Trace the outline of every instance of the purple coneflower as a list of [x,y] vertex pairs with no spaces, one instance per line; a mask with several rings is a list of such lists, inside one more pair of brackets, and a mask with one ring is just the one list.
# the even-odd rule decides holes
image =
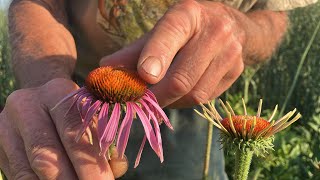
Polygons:
[[[171,129],[174,130],[168,118],[159,105],[153,93],[147,89],[146,83],[134,72],[128,71],[123,68],[101,67],[90,72],[85,81],[85,86],[70,94],[61,100],[56,106],[72,98],[73,98],[73,102],[67,113],[69,112],[72,107],[76,106],[80,114],[83,124],[82,128],[78,134],[76,140],[78,141],[87,130],[94,116],[97,116],[97,125],[98,137],[100,148],[100,155],[107,156],[110,145],[115,143],[120,157],[123,158],[129,137],[131,126],[136,113],[139,117],[143,126],[145,134],[136,159],[135,166],[136,168],[139,163],[143,148],[147,139],[150,145],[163,163],[163,153],[161,135],[159,126],[162,121]],[[125,111],[125,114],[120,113]]]

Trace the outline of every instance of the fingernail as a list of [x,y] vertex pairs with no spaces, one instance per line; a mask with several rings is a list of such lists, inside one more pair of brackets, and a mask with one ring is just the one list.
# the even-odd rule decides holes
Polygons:
[[146,73],[151,75],[155,77],[159,77],[160,74],[162,70],[162,64],[160,60],[157,58],[152,56],[147,58],[146,58],[144,62],[142,63],[141,67]]

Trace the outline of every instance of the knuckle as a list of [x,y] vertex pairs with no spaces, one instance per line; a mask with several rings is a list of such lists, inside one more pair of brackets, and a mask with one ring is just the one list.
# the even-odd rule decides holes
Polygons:
[[227,61],[227,62],[230,67],[235,67],[235,66],[240,64],[243,63],[243,55],[242,48],[243,48],[241,44],[237,41],[233,41],[229,46],[228,50],[227,50],[225,58],[229,59]]
[[75,139],[82,126],[81,122],[73,119],[66,119],[63,124],[62,127],[62,141],[67,144],[69,145],[76,144]]
[[21,100],[25,97],[29,95],[25,92],[27,91],[23,89],[20,90],[17,90],[12,92],[7,98],[6,103],[6,105],[11,107],[15,107],[15,105],[19,105]]
[[201,103],[205,103],[209,100],[210,100],[211,97],[210,96],[208,93],[208,92],[205,91],[200,89],[195,89],[197,90],[193,90],[190,95],[193,102],[197,104]]
[[[56,124],[58,133],[60,135],[61,139],[61,140],[65,140],[66,136],[69,139],[70,136],[74,136],[75,132],[79,131],[81,129],[82,125],[81,117],[79,113],[79,107],[72,107],[66,114],[64,110],[63,113],[59,113],[53,114],[53,118],[59,121],[60,122]],[[70,105],[66,107],[69,108]]]
[[163,19],[169,25],[171,25],[174,31],[172,32],[183,34],[188,36],[189,37],[190,36],[192,32],[190,30],[195,28],[196,23],[198,18],[199,18],[201,10],[201,8],[200,4],[196,1],[191,0],[187,0],[185,1],[181,1],[179,2],[170,9],[166,14]]
[[170,83],[169,87],[171,87],[170,91],[168,92],[172,92],[174,96],[181,96],[186,94],[192,89],[194,84],[192,79],[188,73],[178,72],[174,72],[176,73],[172,74]]
[[221,18],[217,19],[215,23],[214,22],[215,29],[216,27],[217,33],[219,33],[225,35],[231,35],[234,29],[233,26],[234,28],[234,23],[230,18],[222,16]]
[[69,93],[73,91],[79,87],[72,81],[68,79],[60,78],[56,78],[49,81],[45,84],[39,87],[38,90],[38,96],[41,98],[38,100],[48,108],[56,106],[57,100],[61,99]]
[[[39,105],[39,98],[37,98],[34,96],[38,93],[34,90],[36,89],[21,89],[13,92],[9,95],[6,101],[6,105],[5,106],[6,112],[13,115],[29,113],[29,110],[27,113],[26,110],[27,109],[31,108],[29,107],[34,107]],[[22,106],[22,104],[26,105],[27,104],[29,106]]]
[[46,146],[47,147],[37,148],[33,151],[30,163],[31,168],[41,177],[45,177],[47,179],[55,179],[60,173],[60,171],[58,165],[58,158],[56,153],[55,152],[55,148]]
[[243,47],[242,46],[238,41],[234,41],[232,45],[233,48],[236,55],[237,54],[239,56],[243,55],[242,54]]
[[223,18],[220,23],[221,27],[221,32],[225,34],[229,34],[232,33],[233,29],[233,22],[229,19],[227,18]]
[[21,170],[14,174],[13,175],[13,179],[16,180],[27,180],[34,179],[38,179],[32,171],[28,169],[21,169]]
[[28,151],[30,151],[30,165],[33,170],[40,176],[47,177],[45,178],[53,179],[58,176],[59,172],[59,168],[58,167],[59,163],[58,161],[60,152],[59,151],[59,147],[58,149],[59,144],[57,144],[56,140],[47,136],[46,137],[46,133],[41,133],[40,131],[38,132],[34,132],[34,139],[30,144]]
[[[209,9],[208,13],[211,18],[209,18],[205,19],[209,22],[205,23],[210,26],[209,29],[214,29],[216,34],[230,34],[235,31],[237,31],[237,29],[233,27],[235,27],[236,23],[235,19],[230,11],[227,6],[221,3],[214,3],[214,5]],[[214,21],[212,20],[213,18],[214,20]]]
[[59,174],[61,169],[59,167],[60,164],[59,159],[60,159],[63,152],[61,152],[62,150],[60,149],[61,145],[60,144],[54,136],[53,137],[49,136],[46,132],[41,130],[38,130],[33,133],[32,141],[28,143],[26,150],[29,157],[30,166],[36,174],[40,177],[44,177],[47,179],[55,179]]
[[[83,126],[82,122],[78,119],[72,118],[74,119],[69,119],[63,123],[62,131],[61,134],[62,134],[61,139],[66,148],[72,151],[90,151],[86,145],[88,145],[90,137],[83,138],[85,137],[80,138],[79,142],[76,141],[76,139],[79,133]],[[83,135],[86,136],[86,133]]]
[[[77,136],[82,129],[83,125],[83,123],[76,107],[75,107],[70,110],[68,114],[67,114],[63,117],[56,117],[61,120],[57,126],[58,135],[59,133],[61,141],[62,142],[65,148],[71,151],[83,150],[81,144],[87,144],[89,141],[90,137],[86,138],[80,138],[79,142],[76,141]],[[93,122],[90,122],[89,127],[91,127],[92,123]],[[85,142],[81,141],[85,140]]]
[[24,163],[21,163],[21,161],[15,157],[12,156],[16,156],[16,154],[10,153],[8,154],[7,154],[9,162],[9,170],[8,175],[11,175],[12,177],[12,179],[19,180],[26,179],[30,179],[30,177],[33,177],[34,179],[34,173],[30,167]]
[[233,81],[235,80],[240,76],[244,69],[244,63],[242,62],[238,63],[237,64],[237,65],[225,75],[224,79],[226,80]]
[[[58,91],[58,90],[62,92],[67,91],[69,91],[68,92],[73,90],[77,87],[78,87],[73,81],[68,79],[62,78],[56,78],[49,81],[45,84],[42,86],[40,86],[40,93],[46,94],[51,93],[50,89],[54,89]],[[60,88],[55,88],[58,87]]]
[[187,12],[191,14],[197,13],[200,9],[201,7],[199,2],[192,0],[184,0],[186,1],[181,1],[177,3],[174,7],[174,9],[182,10],[183,11]]

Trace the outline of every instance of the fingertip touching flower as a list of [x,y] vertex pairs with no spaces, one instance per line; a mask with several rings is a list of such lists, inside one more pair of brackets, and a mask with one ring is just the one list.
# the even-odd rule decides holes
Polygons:
[[97,128],[99,144],[101,150],[100,155],[109,156],[108,152],[111,145],[115,144],[120,157],[124,156],[125,150],[128,142],[131,126],[136,113],[138,115],[144,128],[145,134],[135,162],[135,168],[139,163],[142,151],[147,139],[152,148],[159,157],[161,162],[164,160],[163,155],[162,143],[159,125],[163,122],[171,129],[173,129],[168,118],[159,105],[153,93],[147,89],[147,85],[135,72],[129,71],[123,68],[116,68],[107,66],[98,68],[89,73],[85,81],[85,86],[70,94],[60,101],[55,107],[73,97],[73,102],[67,113],[69,112],[72,107],[76,106],[78,110],[83,123],[82,127],[76,139],[78,141],[86,131],[89,131],[89,126],[93,118],[97,116]]
[[202,110],[203,108],[203,113],[198,112],[200,111],[195,110],[199,115],[208,120],[214,125],[221,130],[221,141],[224,146],[235,145],[240,149],[254,151],[257,155],[261,155],[269,149],[273,149],[273,145],[272,142],[274,138],[273,135],[280,131],[281,131],[296,121],[302,116],[299,112],[294,118],[290,119],[295,113],[296,109],[287,113],[287,114],[277,120],[273,120],[274,117],[277,111],[278,106],[276,106],[271,116],[267,120],[261,117],[262,100],[260,100],[257,113],[256,115],[248,115],[247,112],[246,106],[243,99],[242,101],[244,112],[244,114],[240,115],[236,115],[234,111],[228,102],[225,103],[221,100],[219,100],[221,105],[225,112],[227,116],[223,118],[221,116],[218,112],[214,105],[214,102],[209,102],[207,106],[201,104]]

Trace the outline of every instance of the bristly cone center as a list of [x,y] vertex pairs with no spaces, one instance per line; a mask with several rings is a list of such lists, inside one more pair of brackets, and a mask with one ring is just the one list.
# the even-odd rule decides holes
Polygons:
[[[236,133],[240,135],[244,133],[246,134],[250,133],[251,129],[253,130],[252,133],[252,138],[254,138],[260,133],[268,128],[270,124],[271,123],[267,121],[260,117],[255,116],[241,115],[235,115],[231,117],[235,131],[236,131]],[[225,117],[221,122],[221,123],[228,132],[232,132],[232,129],[230,125],[229,117]],[[256,118],[256,123],[254,126],[254,118]],[[269,131],[273,128],[271,128],[267,130]]]
[[147,88],[147,84],[140,78],[136,72],[130,71],[123,68],[115,68],[107,66],[105,67],[101,67],[94,70],[90,72],[86,79],[85,84],[86,87],[96,98],[105,102],[114,103],[122,103],[135,101],[141,98],[145,93]]

